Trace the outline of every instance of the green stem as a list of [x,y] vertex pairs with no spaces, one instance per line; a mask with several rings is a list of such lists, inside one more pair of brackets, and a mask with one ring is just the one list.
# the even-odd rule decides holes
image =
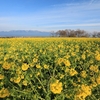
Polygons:
[[55,75],[56,65],[53,70],[53,78]]
[[39,82],[43,88],[44,92],[47,93],[47,92],[39,78],[36,76],[35,75],[36,78]]
[[[47,93],[47,92],[39,78],[36,76],[35,75],[36,78],[39,82],[43,88],[44,92]],[[30,67],[30,69],[32,72],[33,74],[33,71]]]

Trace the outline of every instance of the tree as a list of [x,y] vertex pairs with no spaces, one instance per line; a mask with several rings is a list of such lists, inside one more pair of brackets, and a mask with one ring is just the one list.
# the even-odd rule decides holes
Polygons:
[[69,34],[70,32],[69,37],[76,37],[76,34],[74,30],[69,30]]
[[65,37],[66,37],[66,31],[64,30],[60,30],[56,32],[56,36]]
[[55,37],[55,32],[53,30],[51,33],[52,38],[53,37]]
[[94,31],[92,36],[95,37],[97,37],[97,33],[98,32]]
[[[76,30],[67,29],[65,30],[60,30],[56,32],[52,32],[52,34],[51,32],[52,36],[65,37],[91,37],[91,34],[86,32],[86,31],[78,29]],[[92,37],[100,37],[100,32],[96,32],[96,30],[92,35]]]
[[76,36],[79,37],[85,37],[85,35],[86,31],[78,29],[75,31]]
[[70,28],[69,30],[67,29],[65,30],[66,34],[66,37],[69,37],[70,33]]
[[100,39],[100,32],[98,32],[97,34],[97,38],[98,36]]

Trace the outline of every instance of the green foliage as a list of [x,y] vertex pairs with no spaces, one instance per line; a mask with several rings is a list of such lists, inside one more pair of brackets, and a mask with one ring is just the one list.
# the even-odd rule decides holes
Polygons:
[[6,100],[99,100],[100,96],[100,44],[100,40],[98,39],[91,39],[82,38],[78,39],[72,38],[14,38],[12,39],[0,39],[0,98]]

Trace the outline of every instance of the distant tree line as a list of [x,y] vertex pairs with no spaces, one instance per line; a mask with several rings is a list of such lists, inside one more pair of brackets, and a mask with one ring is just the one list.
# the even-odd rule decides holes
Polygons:
[[86,31],[78,29],[76,30],[67,29],[65,30],[59,30],[56,32],[51,32],[51,36],[54,37],[100,37],[100,32],[97,32],[89,33]]

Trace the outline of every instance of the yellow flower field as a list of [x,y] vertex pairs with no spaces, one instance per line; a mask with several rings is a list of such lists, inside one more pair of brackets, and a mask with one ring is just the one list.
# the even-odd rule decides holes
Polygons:
[[0,99],[5,100],[100,100],[100,39],[98,38],[0,38]]

